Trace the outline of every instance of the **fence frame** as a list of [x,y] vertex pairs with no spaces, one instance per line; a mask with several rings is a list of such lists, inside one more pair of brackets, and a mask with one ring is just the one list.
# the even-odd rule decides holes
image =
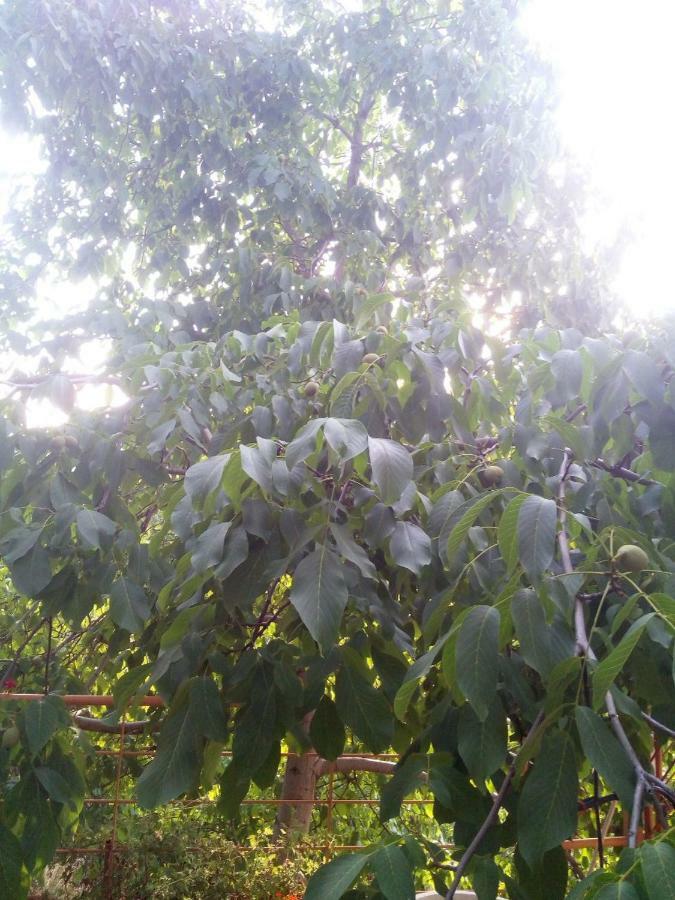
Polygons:
[[[113,756],[116,760],[113,798],[86,797],[83,804],[90,806],[100,805],[113,806],[110,836],[97,847],[58,847],[56,853],[63,856],[103,855],[103,876],[104,896],[109,900],[114,899],[114,878],[117,854],[126,852],[126,846],[118,842],[119,813],[122,806],[137,806],[137,800],[120,796],[124,758],[153,757],[155,749],[128,750],[125,743],[132,733],[125,730],[126,710],[121,712],[118,749],[95,748],[96,756]],[[326,827],[329,834],[333,834],[333,812],[337,805],[376,807],[380,804],[380,799],[360,798],[342,798],[334,796],[334,779],[335,771],[332,767],[327,774],[328,782],[326,798],[300,799],[272,798],[244,798],[240,805],[279,807],[285,805],[309,804],[326,807]],[[625,847],[628,843],[628,823],[624,814],[621,835],[602,834],[594,837],[568,839],[561,844],[567,852],[584,849],[594,849],[597,853],[600,847]],[[99,708],[115,708],[117,703],[112,695],[67,694],[59,696],[68,708],[94,707]],[[340,851],[355,851],[363,848],[360,844],[307,844],[308,848],[323,851],[326,860]],[[45,699],[46,693],[17,693],[0,691],[0,701],[30,702]],[[658,824],[652,821],[651,810],[644,808],[644,827],[638,830],[638,844],[660,829]],[[150,694],[133,700],[132,706],[143,708],[166,708],[161,696]],[[203,798],[193,800],[173,800],[169,805],[190,808],[213,805],[215,801]],[[399,755],[392,753],[379,754],[351,752],[345,756],[376,760],[397,760]],[[657,777],[662,777],[663,760],[660,746],[655,741],[652,759]],[[434,799],[407,798],[402,801],[402,806],[433,806]],[[455,845],[448,843],[438,843],[439,848],[451,850]],[[235,845],[237,850],[244,852],[252,849],[246,845]],[[605,819],[609,827],[613,816],[613,809]],[[223,751],[223,757],[231,756],[231,751]],[[282,752],[281,757],[289,756],[289,752]],[[115,734],[101,734],[110,738]]]

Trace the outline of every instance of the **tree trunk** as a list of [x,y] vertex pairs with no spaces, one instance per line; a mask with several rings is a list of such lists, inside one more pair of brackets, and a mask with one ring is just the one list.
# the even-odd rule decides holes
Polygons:
[[331,772],[344,773],[364,771],[388,775],[393,774],[396,764],[391,761],[350,756],[343,756],[332,762],[325,760],[313,753],[293,754],[288,755],[281,796],[281,800],[297,800],[302,802],[280,805],[276,820],[274,833],[276,839],[293,834],[307,834],[311,824],[317,779]]
[[280,805],[275,824],[275,838],[279,839],[286,835],[297,834],[307,834],[311,823],[317,776],[317,756],[313,753],[305,754],[290,754],[287,758],[281,796],[281,800],[297,800],[302,802],[289,804],[285,803]]

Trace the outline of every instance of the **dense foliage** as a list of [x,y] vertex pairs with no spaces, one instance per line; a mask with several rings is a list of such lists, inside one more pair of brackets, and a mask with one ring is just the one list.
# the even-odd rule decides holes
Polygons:
[[[611,335],[599,331],[608,303],[600,269],[580,249],[576,184],[555,148],[547,74],[523,44],[508,0],[388,0],[352,13],[291,0],[252,17],[239,5],[193,0],[13,0],[0,7],[0,94],[5,122],[39,136],[47,165],[28,197],[17,198],[0,262],[0,304],[9,326],[0,338],[14,369],[7,377],[0,424],[0,551],[7,573],[3,682],[49,695],[41,702],[0,707],[7,738],[0,754],[0,894],[17,898],[80,815],[85,763],[59,692],[113,692],[122,711],[140,694],[157,690],[167,701],[156,756],[136,783],[139,802],[151,808],[219,778],[222,812],[232,816],[251,785],[273,784],[283,745],[334,760],[346,745],[401,753],[380,810],[383,823],[396,818],[402,798],[425,783],[433,793],[435,818],[453,826],[455,881],[435,867],[436,884],[450,896],[464,874],[484,897],[565,897],[569,873],[561,842],[575,833],[579,797],[619,798],[635,845],[643,805],[663,823],[675,796],[651,771],[652,728],[663,740],[673,728],[675,458],[674,335],[666,326]],[[306,897],[339,898],[368,869],[376,879],[357,896],[410,897],[414,870],[427,867],[433,849],[394,829],[379,844],[319,872]],[[664,839],[647,846],[651,867],[627,855],[614,873],[595,875],[577,895],[665,897],[675,849]],[[50,284],[89,277],[97,294],[85,310],[48,322]],[[27,429],[26,417],[42,397],[63,410],[64,425]],[[84,373],[78,354],[96,341],[101,369]],[[92,384],[124,402],[90,407]],[[224,772],[216,763],[223,744],[234,751]]]

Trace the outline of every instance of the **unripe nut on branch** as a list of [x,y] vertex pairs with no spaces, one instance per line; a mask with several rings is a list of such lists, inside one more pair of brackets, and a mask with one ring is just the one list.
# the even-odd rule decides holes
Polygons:
[[362,360],[362,364],[370,365],[378,361],[379,357],[377,353],[368,353],[363,356]]
[[304,390],[304,394],[306,398],[314,398],[318,394],[319,390],[319,384],[314,381],[310,381],[305,384]]
[[499,483],[503,477],[504,473],[503,469],[499,466],[495,465],[489,465],[479,471],[479,477],[484,486],[493,486]]
[[620,572],[629,572],[635,574],[640,572],[649,566],[649,558],[646,552],[640,546],[628,544],[621,546],[615,555],[613,562],[616,569]]

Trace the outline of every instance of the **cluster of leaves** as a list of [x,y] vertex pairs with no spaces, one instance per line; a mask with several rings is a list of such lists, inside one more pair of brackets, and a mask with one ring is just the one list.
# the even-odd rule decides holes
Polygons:
[[[396,815],[405,795],[427,782],[438,823],[451,823],[458,853],[479,838],[462,867],[488,898],[504,883],[512,897],[564,897],[568,867],[560,843],[576,831],[579,794],[597,793],[600,780],[638,817],[653,740],[645,711],[672,730],[675,526],[675,340],[667,327],[602,336],[597,331],[601,278],[579,250],[573,195],[555,179],[545,75],[519,39],[509,2],[388,2],[346,15],[297,0],[276,5],[280,26],[264,30],[240,10],[215,11],[198,3],[17,0],[0,11],[3,46],[0,85],[5,116],[40,135],[48,163],[31,202],[18,208],[0,265],[1,299],[17,325],[2,337],[14,351],[41,353],[39,373],[10,375],[0,423],[0,550],[17,600],[4,673],[29,691],[111,692],[121,712],[140,694],[156,689],[167,702],[155,757],[137,781],[138,801],[149,808],[219,779],[222,813],[234,815],[250,787],[274,783],[283,745],[334,760],[349,740],[372,752],[394,748],[402,757],[382,804],[383,822]],[[83,771],[61,701],[51,695],[16,712],[0,762],[3,889],[18,898],[30,871],[41,867],[80,809]],[[86,313],[41,326],[25,317],[46,277],[96,277],[99,294]],[[412,875],[435,851],[410,839],[375,847],[368,859],[387,898],[411,895]],[[86,409],[76,400],[88,379],[114,385],[127,397],[119,408]],[[26,409],[45,396],[68,414],[65,426],[27,430]],[[91,376],[73,373],[72,358],[92,338],[109,351],[103,370]],[[648,561],[639,574],[617,572],[614,553],[625,543],[641,547]],[[357,877],[365,861],[340,862],[340,891]],[[491,818],[492,792],[502,789],[502,815]],[[659,816],[669,795],[645,792]],[[218,763],[224,743],[234,754],[223,773]],[[480,318],[466,298],[472,292],[485,302]],[[494,859],[515,853],[510,872]],[[384,887],[385,869],[402,888]]]

